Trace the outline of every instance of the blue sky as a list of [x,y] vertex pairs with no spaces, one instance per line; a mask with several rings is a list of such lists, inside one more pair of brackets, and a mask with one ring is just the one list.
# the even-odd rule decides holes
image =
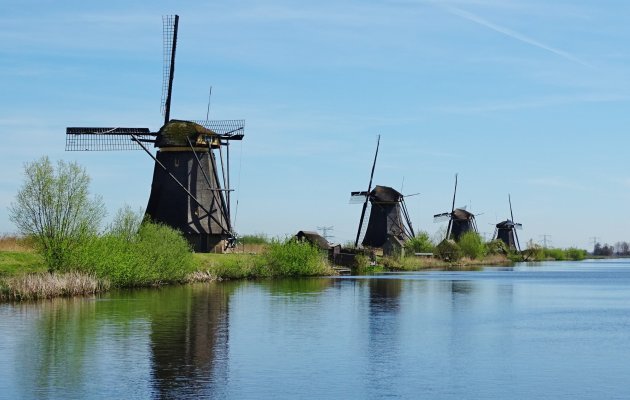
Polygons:
[[511,192],[516,219],[524,225],[520,240],[540,241],[543,234],[551,235],[552,245],[588,247],[592,235],[607,243],[629,239],[626,206],[630,198],[630,181],[627,131],[630,126],[630,29],[627,25],[630,3],[623,1],[540,1],[506,0],[419,1],[215,1],[211,2],[117,1],[3,1],[0,17],[0,131],[5,141],[0,150],[0,232],[15,232],[6,210],[21,183],[22,164],[46,154],[55,159],[77,160],[92,176],[92,191],[103,196],[110,216],[125,203],[138,208],[146,206],[154,163],[144,152],[64,152],[65,126],[137,126],[158,129],[161,123],[162,15],[179,13],[180,23],[172,118],[204,119],[209,85],[213,86],[211,118],[246,120],[246,138],[232,153],[238,204],[236,227],[241,234],[264,232],[276,237],[319,226],[334,226],[335,241],[346,242],[354,237],[361,206],[348,204],[350,190],[366,190],[377,133],[382,136],[374,183],[401,189],[405,193],[423,193],[407,200],[414,227],[434,234],[442,225],[433,223],[432,215],[450,208],[454,173],[461,174],[457,204],[478,213],[479,230],[492,234],[494,223],[508,216],[507,194]]

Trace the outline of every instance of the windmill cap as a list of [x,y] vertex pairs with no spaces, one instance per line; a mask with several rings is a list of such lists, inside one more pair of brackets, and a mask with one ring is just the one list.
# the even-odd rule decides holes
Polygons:
[[460,208],[456,208],[452,213],[453,217],[456,219],[466,220],[471,218],[474,217],[474,214]]
[[400,201],[403,196],[401,193],[390,187],[377,185],[370,193],[370,201],[378,203],[395,203]]
[[188,138],[193,145],[207,145],[205,138],[209,136],[217,136],[216,133],[196,123],[190,121],[176,120],[171,120],[159,129],[157,134],[156,143],[156,147],[180,147],[189,146]]
[[496,227],[499,228],[511,228],[515,226],[516,225],[513,221],[509,220],[506,220],[496,224]]

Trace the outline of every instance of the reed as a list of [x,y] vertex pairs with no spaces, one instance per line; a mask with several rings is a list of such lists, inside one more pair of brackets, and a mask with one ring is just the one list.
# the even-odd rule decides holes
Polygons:
[[109,289],[110,285],[108,281],[100,279],[93,275],[74,271],[66,273],[40,273],[20,275],[9,277],[0,282],[0,300],[7,301],[18,301],[42,299],[46,299],[57,297],[87,295],[92,295]]

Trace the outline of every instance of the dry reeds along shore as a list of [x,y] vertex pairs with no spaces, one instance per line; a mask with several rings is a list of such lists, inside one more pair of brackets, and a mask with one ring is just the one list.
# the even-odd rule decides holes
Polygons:
[[108,290],[110,286],[109,282],[105,280],[99,279],[92,275],[79,272],[67,272],[69,273],[57,274],[42,273],[19,275],[9,277],[0,283],[0,299],[7,301],[15,300],[17,301],[41,299],[47,299],[57,297],[85,295],[89,295],[94,294]]

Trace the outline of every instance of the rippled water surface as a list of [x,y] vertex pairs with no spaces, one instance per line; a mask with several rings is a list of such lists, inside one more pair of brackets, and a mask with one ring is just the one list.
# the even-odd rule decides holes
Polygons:
[[476,272],[436,272],[388,274],[373,276],[217,283],[110,293],[97,298],[67,299],[21,304],[0,304],[0,398],[228,398],[233,399],[336,398],[340,399],[399,398],[478,399],[630,399],[630,261],[603,261],[523,265],[512,268],[490,268]]

